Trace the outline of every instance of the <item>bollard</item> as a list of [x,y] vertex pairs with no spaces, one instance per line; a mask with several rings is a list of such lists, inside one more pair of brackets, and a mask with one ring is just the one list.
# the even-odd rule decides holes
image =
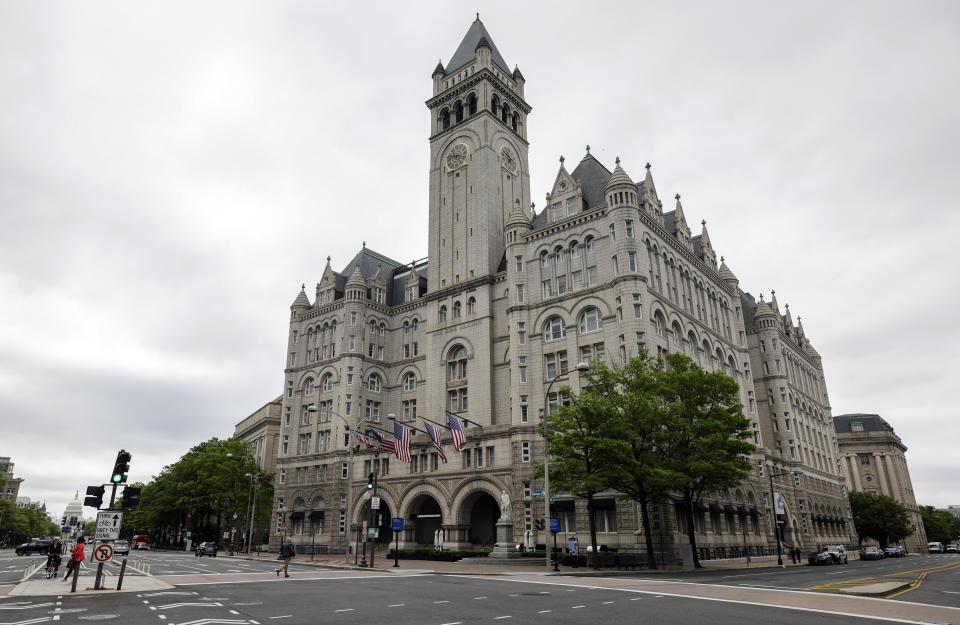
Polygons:
[[127,566],[127,557],[122,560],[121,568],[119,574],[116,590],[118,591],[121,590],[123,580],[126,566]]

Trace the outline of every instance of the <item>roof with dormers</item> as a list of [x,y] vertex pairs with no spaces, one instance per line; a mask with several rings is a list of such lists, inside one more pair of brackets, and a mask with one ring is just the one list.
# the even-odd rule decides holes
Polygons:
[[838,434],[845,433],[853,433],[851,427],[852,423],[856,422],[861,424],[863,432],[886,431],[894,433],[893,427],[881,417],[876,414],[850,413],[851,414],[838,415],[833,417],[835,429]]
[[610,171],[588,152],[583,158],[571,174],[572,178],[581,184],[585,211],[605,203],[605,189],[612,175]]
[[472,62],[477,58],[476,51],[478,45],[483,39],[491,51],[491,59],[498,67],[509,75],[513,75],[508,65],[494,43],[492,38],[478,17],[471,25],[467,32],[445,69],[445,75],[449,75]]

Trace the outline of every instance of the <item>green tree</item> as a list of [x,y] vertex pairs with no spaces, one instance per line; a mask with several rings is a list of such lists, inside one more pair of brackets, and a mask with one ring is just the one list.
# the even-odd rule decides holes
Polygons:
[[956,518],[948,512],[936,509],[934,506],[920,506],[920,510],[925,532],[929,541],[936,542],[948,543],[956,539],[960,533],[960,528],[955,526]]
[[738,386],[735,380],[721,371],[706,372],[685,355],[674,353],[665,356],[666,367],[660,374],[659,394],[671,414],[664,426],[666,448],[664,455],[667,467],[674,475],[673,488],[682,495],[688,535],[696,568],[701,568],[697,552],[693,513],[696,506],[706,493],[716,489],[736,486],[748,477],[751,466],[747,457],[756,447],[746,439],[751,438],[750,421],[744,417],[738,395]]
[[866,539],[874,539],[880,544],[881,548],[885,548],[891,543],[897,543],[913,533],[906,510],[890,496],[854,491],[849,493],[849,499],[860,545]]
[[659,394],[660,375],[664,369],[662,361],[649,358],[645,352],[620,368],[611,368],[598,361],[591,362],[591,368],[585,377],[585,393],[595,394],[606,404],[604,411],[609,421],[612,458],[611,470],[605,481],[614,488],[627,495],[639,505],[647,555],[648,566],[652,569],[657,568],[652,531],[649,516],[649,505],[663,496],[678,477],[666,466],[664,454],[668,448],[663,445],[664,431],[669,424],[670,412],[665,410]]
[[[550,468],[551,485],[558,491],[567,491],[587,501],[589,529],[593,555],[592,562],[594,568],[599,568],[597,536],[593,505],[595,495],[611,486],[610,477],[616,470],[613,422],[610,418],[610,401],[602,394],[588,390],[578,394],[573,393],[569,387],[563,387],[560,392],[570,397],[570,404],[561,406],[556,414],[545,415],[549,430],[549,450],[552,457]],[[535,473],[534,477],[543,476],[542,464]]]

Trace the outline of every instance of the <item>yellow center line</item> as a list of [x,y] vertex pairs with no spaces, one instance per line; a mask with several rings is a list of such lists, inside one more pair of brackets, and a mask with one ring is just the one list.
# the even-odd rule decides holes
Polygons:
[[912,590],[919,586],[928,574],[952,570],[960,567],[960,562],[943,564],[928,568],[894,572],[883,575],[849,579],[809,587],[808,589],[815,590],[823,590],[838,589],[854,585],[864,585],[871,582],[880,582],[885,578],[914,577],[909,586],[911,587],[885,597],[891,598]]

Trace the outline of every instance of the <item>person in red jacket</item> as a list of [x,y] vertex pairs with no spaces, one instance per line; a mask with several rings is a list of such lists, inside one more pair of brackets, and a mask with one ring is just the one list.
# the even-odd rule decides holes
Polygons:
[[66,574],[62,581],[67,582],[73,569],[79,567],[81,562],[85,559],[84,546],[85,539],[81,535],[78,539],[77,545],[73,548],[70,561],[68,563],[66,570]]

